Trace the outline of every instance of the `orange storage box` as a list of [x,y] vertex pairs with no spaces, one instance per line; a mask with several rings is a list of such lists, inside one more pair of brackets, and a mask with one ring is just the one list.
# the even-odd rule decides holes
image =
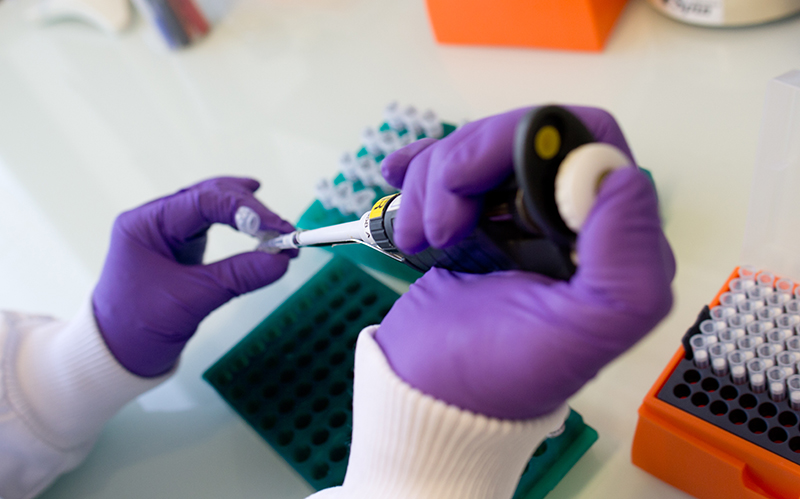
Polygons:
[[442,43],[521,46],[592,51],[601,51],[613,27],[627,0],[427,0],[428,11],[436,38]]
[[[758,498],[795,499],[800,497],[800,411],[793,410],[787,399],[775,403],[766,392],[754,393],[749,382],[736,385],[729,376],[717,376],[708,368],[697,368],[681,346],[648,394],[639,410],[639,418],[632,449],[633,463],[666,482],[700,499]],[[729,283],[739,274],[736,269],[709,307],[719,305],[721,295],[728,290]],[[704,316],[709,317],[706,307],[693,328],[697,328]]]

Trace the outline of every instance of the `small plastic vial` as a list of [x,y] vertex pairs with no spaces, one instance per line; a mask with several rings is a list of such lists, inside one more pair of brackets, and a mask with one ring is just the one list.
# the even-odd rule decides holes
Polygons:
[[721,294],[719,299],[722,306],[727,307],[735,307],[739,304],[747,300],[747,295],[744,293],[736,293],[726,292]]
[[725,345],[718,343],[708,346],[708,356],[710,357],[710,361],[712,372],[717,376],[723,376],[727,375],[729,371],[728,368],[727,357],[728,351]]
[[736,333],[737,337],[743,337],[746,333],[746,329],[747,324],[746,317],[741,314],[737,314],[728,318],[728,328],[734,330]]
[[785,329],[793,329],[800,321],[800,315],[793,315],[786,313],[780,315],[775,318],[775,323],[778,328]]
[[747,357],[749,359],[756,357],[756,349],[761,343],[754,337],[745,336],[737,339],[736,343],[738,350],[744,353]]
[[800,356],[796,352],[784,351],[776,355],[776,366],[783,368],[785,372],[787,377],[796,374],[795,367],[796,363],[800,360]]
[[766,304],[766,298],[771,294],[766,288],[760,287],[754,287],[747,290],[746,295],[748,300],[752,300]]
[[756,321],[756,313],[758,309],[761,305],[754,301],[748,300],[738,305],[737,308],[738,315],[742,316],[746,324]]
[[690,344],[692,349],[694,365],[701,369],[709,366],[709,362],[708,345],[706,341],[706,336],[702,335],[695,335],[690,338]]
[[750,265],[741,265],[738,270],[738,275],[740,279],[748,281],[755,282],[756,270],[754,266]]
[[785,348],[785,340],[791,336],[791,330],[783,329],[778,329],[776,328],[769,331],[766,336],[769,343],[773,344],[776,348],[778,353],[782,352]]
[[772,322],[764,321],[758,321],[750,323],[746,326],[746,331],[747,335],[756,337],[760,337],[762,340],[766,340],[766,333],[770,330],[774,328],[774,324]]
[[761,308],[757,312],[757,316],[758,320],[767,321],[774,321],[777,316],[783,313],[783,307],[772,307],[766,306]]
[[787,278],[781,278],[775,282],[775,288],[776,292],[787,295],[792,296],[794,291],[794,284],[792,280]]
[[765,343],[767,344],[762,343],[756,349],[756,353],[757,357],[763,360],[767,367],[767,368],[775,366],[775,362],[776,350],[773,344]]
[[787,376],[784,370],[777,366],[768,369],[766,373],[767,380],[770,397],[773,401],[780,402],[786,398],[786,387],[785,383]]
[[739,337],[737,331],[729,328],[719,332],[717,335],[720,343],[724,344],[728,350],[730,352],[736,349],[736,342]]
[[796,374],[795,375],[789,376],[786,380],[786,384],[788,388],[789,394],[789,401],[791,408],[797,411],[800,410],[800,375]]
[[800,352],[800,337],[796,336],[792,336],[786,340],[785,345],[786,343],[786,350],[794,352]]
[[771,273],[766,271],[762,271],[757,274],[755,279],[756,279],[757,286],[762,287],[771,288],[769,289],[774,289],[775,276]]
[[747,381],[746,359],[745,355],[737,351],[728,352],[728,366],[733,383],[739,385],[745,384]]
[[755,393],[763,393],[766,389],[766,379],[765,374],[768,368],[762,359],[755,358],[747,362],[747,369],[751,390]]
[[705,320],[700,323],[699,328],[701,334],[708,335],[714,335],[718,332],[726,328],[728,324],[721,324],[712,320]]

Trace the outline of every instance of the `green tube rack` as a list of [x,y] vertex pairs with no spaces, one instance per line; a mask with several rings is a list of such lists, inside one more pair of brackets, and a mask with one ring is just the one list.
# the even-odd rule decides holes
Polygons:
[[[359,333],[366,326],[380,323],[399,295],[344,258],[334,257],[330,262],[204,373],[203,378],[214,387],[227,403],[316,490],[342,484],[345,475],[352,427],[352,396],[354,347]],[[521,478],[514,499],[541,499],[548,493],[597,439],[597,433],[584,423],[580,415],[572,411],[561,434],[544,441],[534,454]]]

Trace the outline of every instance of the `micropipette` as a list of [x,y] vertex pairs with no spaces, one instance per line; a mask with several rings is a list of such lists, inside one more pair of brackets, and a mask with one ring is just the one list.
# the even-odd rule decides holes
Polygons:
[[631,165],[631,159],[610,144],[597,143],[591,133],[576,116],[560,106],[547,106],[532,111],[522,118],[517,128],[514,145],[514,173],[502,184],[485,195],[483,213],[475,230],[461,242],[443,249],[431,248],[412,255],[401,252],[394,241],[394,223],[403,196],[399,193],[382,198],[358,220],[322,228],[296,231],[263,241],[258,249],[275,252],[309,246],[328,246],[353,243],[363,244],[423,272],[434,266],[469,273],[486,273],[497,270],[520,269],[539,273],[560,279],[568,279],[576,270],[573,254],[577,234],[591,209],[602,179],[612,170]]

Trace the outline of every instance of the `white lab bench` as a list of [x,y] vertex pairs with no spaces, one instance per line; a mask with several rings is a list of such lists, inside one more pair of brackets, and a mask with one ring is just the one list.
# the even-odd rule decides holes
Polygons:
[[[534,103],[574,103],[605,107],[617,117],[640,164],[652,171],[658,188],[664,225],[678,260],[674,311],[651,335],[611,365],[571,400],[572,405],[601,437],[548,498],[675,498],[687,496],[630,464],[630,450],[640,402],[677,347],[681,336],[739,261],[766,81],[800,65],[800,18],[746,29],[709,29],[680,24],[657,13],[641,0],[630,1],[603,53],[437,45],[430,30],[423,0],[396,2],[365,0],[239,0],[204,42],[183,52],[164,51],[141,22],[116,39],[77,22],[38,27],[23,20],[30,0],[4,0],[0,10],[0,307],[69,317],[89,295],[102,264],[115,214],[212,175],[248,175],[263,181],[259,197],[284,217],[295,221],[312,200],[314,179],[333,176],[340,153],[355,148],[362,127],[379,123],[383,107],[392,100],[434,110],[454,123]],[[307,249],[281,282],[228,304],[205,321],[187,349],[176,377],[128,406],[109,423],[87,461],[44,493],[43,498],[303,498],[312,491],[200,378],[202,373],[326,261],[325,252]],[[251,241],[227,228],[214,228],[209,253],[212,259],[251,247]]]

